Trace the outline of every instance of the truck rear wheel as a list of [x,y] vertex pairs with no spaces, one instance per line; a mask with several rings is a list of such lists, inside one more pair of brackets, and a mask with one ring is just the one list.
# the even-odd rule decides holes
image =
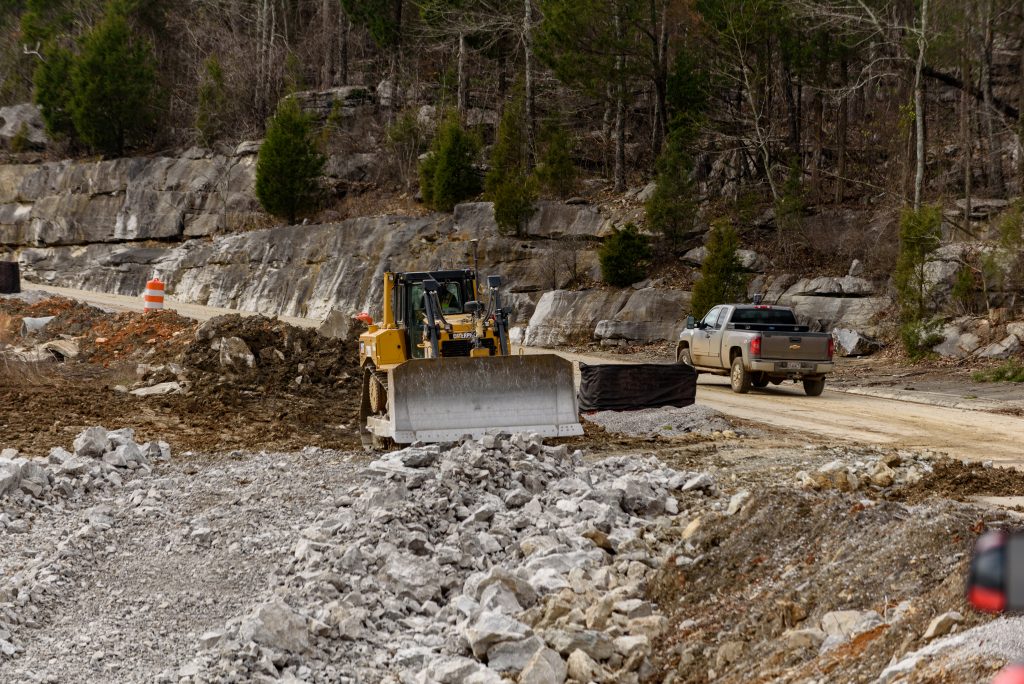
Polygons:
[[731,387],[734,392],[744,394],[749,392],[752,384],[752,379],[751,374],[745,369],[742,356],[738,356],[733,359],[731,368],[730,379]]
[[819,396],[822,394],[825,384],[825,377],[817,377],[815,378],[804,378],[803,383],[804,389],[807,396]]
[[767,375],[763,372],[759,372],[752,375],[752,386],[755,388],[763,388],[767,386],[770,381]]

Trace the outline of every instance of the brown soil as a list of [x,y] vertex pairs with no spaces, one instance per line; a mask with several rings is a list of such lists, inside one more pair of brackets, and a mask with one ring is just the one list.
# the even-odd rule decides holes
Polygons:
[[[981,527],[1004,520],[1004,514],[989,514],[945,502],[914,510],[889,502],[867,505],[848,495],[803,493],[789,489],[771,489],[753,493],[753,502],[732,517],[718,515],[704,520],[687,555],[698,561],[684,568],[668,562],[652,585],[650,595],[670,617],[671,625],[655,650],[656,672],[648,681],[662,681],[669,671],[676,673],[676,682],[708,682],[710,669],[717,675],[716,682],[806,681],[873,681],[894,656],[921,646],[920,636],[931,618],[940,611],[958,610],[966,617],[965,628],[986,619],[968,609],[963,596],[963,579],[971,545]],[[816,627],[824,612],[848,609],[878,611],[885,624],[823,655],[815,649],[804,650],[785,648],[784,631]],[[717,659],[720,647],[727,642],[743,642],[743,653],[731,664]],[[902,620],[893,620],[893,609],[905,599],[913,599],[912,609]]]
[[935,462],[933,471],[927,474],[918,482],[895,489],[887,498],[910,504],[916,504],[929,499],[942,498],[965,501],[975,496],[1024,496],[1024,473],[1015,470],[1003,468],[986,468],[980,463],[965,463],[955,459],[944,458]]
[[[30,307],[4,299],[10,315],[58,315],[46,330],[45,337],[68,336],[78,339],[82,352],[78,360],[64,364],[26,364],[0,360],[0,433],[3,447],[14,447],[29,455],[44,455],[55,443],[68,445],[85,426],[134,427],[142,439],[165,439],[176,451],[293,450],[309,446],[342,449],[357,448],[356,414],[358,406],[357,359],[353,343],[321,337],[315,331],[296,328],[271,318],[226,316],[205,323],[202,338],[197,337],[195,322],[170,312],[111,314],[56,298]],[[118,385],[130,387],[137,383],[136,366],[142,361],[152,364],[174,361],[181,364],[189,393],[142,399],[113,389]],[[221,367],[214,343],[224,337],[241,337],[257,357],[254,367],[235,374]],[[20,326],[20,316],[12,316],[13,324]],[[173,374],[153,380],[174,379]]]

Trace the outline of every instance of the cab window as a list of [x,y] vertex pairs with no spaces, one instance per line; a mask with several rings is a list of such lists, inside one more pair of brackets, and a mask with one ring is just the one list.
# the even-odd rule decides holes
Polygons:
[[722,310],[720,307],[715,307],[706,315],[702,321],[703,327],[709,329],[716,329],[717,325],[717,321]]

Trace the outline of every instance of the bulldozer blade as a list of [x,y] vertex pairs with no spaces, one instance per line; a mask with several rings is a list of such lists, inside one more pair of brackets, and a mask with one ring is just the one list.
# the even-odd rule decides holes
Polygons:
[[455,440],[468,435],[474,437],[502,432],[528,432],[550,437],[582,435],[583,431],[579,419],[572,363],[554,354],[474,358],[464,357],[410,360],[388,371],[389,400],[388,415],[368,418],[367,428],[379,437],[388,437],[401,444],[418,441],[433,442]]

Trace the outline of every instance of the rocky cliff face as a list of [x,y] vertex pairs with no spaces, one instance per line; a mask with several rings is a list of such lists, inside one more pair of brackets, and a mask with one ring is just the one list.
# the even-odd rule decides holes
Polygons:
[[[608,345],[675,339],[689,311],[689,292],[645,285],[636,289],[564,291],[574,281],[598,280],[597,245],[611,231],[612,219],[586,203],[541,202],[522,239],[503,236],[497,231],[490,202],[460,204],[451,215],[365,217],[329,224],[269,228],[252,191],[258,143],[244,143],[228,156],[193,150],[183,156],[0,166],[0,256],[17,256],[27,280],[137,296],[155,273],[165,280],[173,297],[192,302],[276,314],[322,318],[335,309],[347,316],[364,308],[378,314],[380,277],[385,267],[413,270],[469,265],[472,239],[478,240],[481,271],[503,275],[518,324],[527,343],[552,347],[572,340],[597,339]],[[770,300],[793,305],[819,330],[839,326],[877,334],[877,316],[892,303],[874,283],[854,276],[799,281],[796,277],[757,275],[766,268],[763,259],[752,252],[744,255],[744,265],[755,273],[751,291],[768,291]],[[360,165],[336,158],[328,167],[343,170]],[[693,253],[683,260],[698,266],[701,255]]]

